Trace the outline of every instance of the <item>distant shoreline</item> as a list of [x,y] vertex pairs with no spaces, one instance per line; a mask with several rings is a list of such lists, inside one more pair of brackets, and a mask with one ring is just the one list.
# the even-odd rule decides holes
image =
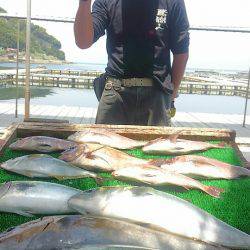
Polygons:
[[[75,63],[67,61],[53,60],[49,60],[35,59],[31,59],[30,63],[33,64],[55,64],[60,65],[69,64],[73,64]],[[9,59],[7,60],[3,58],[0,58],[0,63],[16,63],[16,60],[9,60]],[[19,60],[19,63],[25,63],[25,60]]]

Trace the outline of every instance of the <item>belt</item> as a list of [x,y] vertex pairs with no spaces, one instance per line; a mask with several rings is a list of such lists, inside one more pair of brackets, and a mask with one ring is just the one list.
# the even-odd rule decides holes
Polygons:
[[110,80],[110,82],[115,83],[121,84],[121,86],[128,87],[141,87],[141,86],[145,87],[149,87],[153,86],[153,80],[150,78],[135,78],[121,79],[110,77],[107,78],[107,84]]

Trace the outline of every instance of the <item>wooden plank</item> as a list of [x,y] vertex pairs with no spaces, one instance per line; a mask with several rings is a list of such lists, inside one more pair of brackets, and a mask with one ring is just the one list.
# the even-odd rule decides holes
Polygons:
[[80,108],[80,106],[79,108],[78,106],[73,109],[75,110],[72,110],[70,117],[67,118],[69,119],[71,123],[75,123],[75,121],[77,118]]
[[44,113],[48,114],[47,111],[48,107],[45,105],[38,105],[38,110],[37,108],[34,112],[33,111],[31,115],[34,116],[40,116]]
[[60,114],[62,113],[65,106],[52,106],[53,108],[50,113],[48,116],[48,114],[44,116],[46,117],[49,117],[51,119],[61,119]]
[[40,123],[69,123],[69,121],[67,120],[51,119],[37,118],[27,118],[29,119],[24,119],[24,122]]
[[248,162],[245,158],[243,154],[240,150],[238,146],[234,141],[232,144],[232,145],[234,148],[236,152],[236,153],[240,159],[241,162],[243,167],[250,169],[250,162]]
[[57,111],[52,117],[54,118],[52,119],[60,119],[64,116],[65,112],[65,111],[68,107],[64,105],[62,106],[60,106],[56,107]]
[[18,124],[14,124],[12,125],[6,129],[4,133],[0,139],[0,155],[3,155],[3,150],[4,152],[5,148],[9,146],[13,139],[17,138],[17,130]]
[[18,136],[23,137],[33,135],[48,135],[57,137],[61,138],[65,138],[71,134],[77,131],[82,131],[91,128],[103,128],[112,130],[117,133],[128,137],[140,140],[150,140],[161,137],[168,137],[169,135],[179,133],[181,138],[204,141],[207,140],[221,140],[230,142],[231,141],[235,142],[235,131],[227,130],[222,130],[207,128],[193,128],[161,127],[140,126],[108,125],[99,125],[63,124],[25,123],[21,123],[18,127]]
[[13,111],[15,107],[14,104],[10,103],[6,103],[2,104],[1,102],[0,115],[3,114],[7,114],[12,111]]
[[69,118],[67,119],[73,118],[74,118],[74,117],[77,112],[79,108],[76,106],[77,107],[71,106],[69,107],[68,108],[64,114],[61,118],[61,119],[65,119]]
[[217,123],[216,120],[217,122],[217,117],[206,113],[192,113],[193,117],[199,121],[200,122],[204,124],[206,124],[207,127],[211,127],[219,129],[224,128],[225,128],[225,127],[223,123]]
[[198,119],[193,119],[195,118],[188,113],[186,112],[177,112],[176,116],[173,118],[174,122],[179,122],[183,125],[181,126],[187,127],[191,127],[195,128],[199,126],[200,126],[199,121],[196,120]]
[[[81,121],[82,124],[87,124],[92,123],[91,121],[94,119],[95,120],[97,109],[95,108],[84,108],[84,114]],[[94,121],[92,122],[94,123]]]
[[92,109],[92,116],[90,122],[94,124],[96,119],[97,111],[97,109]]

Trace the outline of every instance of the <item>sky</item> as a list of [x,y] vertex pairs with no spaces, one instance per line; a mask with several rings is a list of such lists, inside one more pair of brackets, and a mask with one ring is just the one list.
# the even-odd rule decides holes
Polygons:
[[[190,56],[188,64],[188,68],[222,69],[235,70],[248,70],[250,66],[250,34],[216,32],[190,31]],[[203,25],[210,26],[225,26],[250,27],[250,0],[185,0],[189,21],[191,26]],[[86,50],[79,50],[75,44],[73,30],[73,24],[56,23],[46,22],[36,22],[34,23],[46,28],[47,32],[60,40],[62,44],[62,48],[66,55],[66,59],[73,62],[94,63],[106,64],[107,60],[105,40],[107,38],[103,37],[90,48]],[[32,0],[32,15],[47,16],[74,17],[78,6],[78,0]],[[0,6],[11,14],[16,13],[22,15],[26,15],[26,0],[0,0]]]

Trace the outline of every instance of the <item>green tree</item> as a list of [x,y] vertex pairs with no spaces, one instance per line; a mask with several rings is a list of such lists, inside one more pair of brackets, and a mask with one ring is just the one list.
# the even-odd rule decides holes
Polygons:
[[[61,49],[61,43],[54,37],[48,34],[44,28],[37,25],[31,24],[31,53],[36,56],[37,54],[51,56],[57,59],[61,60],[65,60],[65,53]],[[17,21],[12,19],[8,19],[0,18],[0,47],[7,48],[16,48],[16,41]],[[20,20],[20,51],[25,51],[26,33],[26,23],[24,20]],[[6,12],[5,10],[0,7],[0,12]]]
[[2,8],[0,6],[0,13],[6,13],[6,11]]

